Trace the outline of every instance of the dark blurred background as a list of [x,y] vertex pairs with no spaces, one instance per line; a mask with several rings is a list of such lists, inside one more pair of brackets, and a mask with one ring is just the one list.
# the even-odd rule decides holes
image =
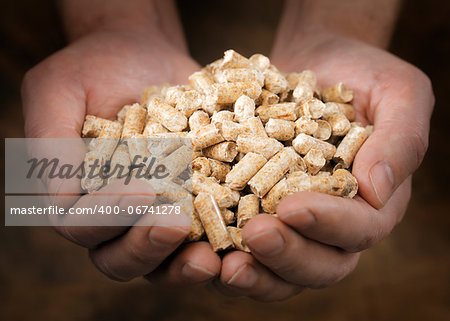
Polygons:
[[[450,320],[450,238],[450,201],[449,197],[450,167],[447,163],[450,158],[449,130],[450,114],[449,102],[450,84],[450,2],[445,0],[405,1],[391,47],[391,51],[422,69],[432,79],[436,97],[436,106],[432,121],[429,151],[421,167],[415,176],[412,200],[404,220],[387,239],[362,254],[361,261],[353,274],[339,284],[329,289],[305,292],[285,302],[268,304],[257,303],[245,298],[229,299],[201,286],[178,292],[155,288],[140,279],[127,283],[118,283],[107,279],[92,266],[85,250],[64,240],[49,228],[0,227],[0,320],[110,320],[288,320]],[[65,44],[54,2],[48,1],[15,0],[2,2],[0,14],[0,131],[3,137],[23,137],[23,123],[19,90],[22,77],[26,70]],[[192,55],[203,65],[219,57],[225,49],[232,48],[246,55],[258,52],[269,54],[283,1],[232,0],[224,1],[192,1],[178,1]],[[4,175],[2,156],[0,175]]]

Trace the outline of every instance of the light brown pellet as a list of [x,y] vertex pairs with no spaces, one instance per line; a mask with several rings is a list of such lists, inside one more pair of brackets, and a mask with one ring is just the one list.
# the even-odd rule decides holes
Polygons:
[[234,105],[234,112],[236,121],[240,122],[244,120],[255,116],[255,104],[254,100],[249,97],[245,95],[241,95],[236,101]]
[[322,91],[322,98],[324,102],[329,102],[346,103],[350,102],[353,98],[353,93],[350,89],[349,91],[341,81],[333,86],[326,89]]
[[210,92],[212,84],[214,83],[214,81],[211,75],[207,72],[203,70],[196,72],[189,76],[189,82],[192,87],[196,90],[202,94],[206,95]]
[[147,110],[138,104],[134,104],[130,106],[125,117],[122,134],[122,138],[129,138],[135,136],[133,135],[141,134],[143,130],[145,125]]
[[279,119],[274,119],[272,118],[266,123],[265,130],[269,137],[271,137],[278,140],[285,141],[289,140],[294,138],[295,134],[295,122]]
[[310,191],[325,193],[330,195],[339,196],[347,198],[352,198],[357,194],[358,184],[356,178],[348,171],[344,169],[338,169],[330,176],[311,176],[311,184]]
[[293,97],[295,102],[301,104],[310,100],[313,98],[316,85],[316,77],[315,73],[309,70],[304,70],[306,71],[301,72],[298,78],[297,85],[293,92]]
[[318,126],[318,127],[314,134],[314,137],[321,140],[326,140],[330,138],[331,137],[332,129],[330,123],[324,120],[317,120],[316,122]]
[[169,130],[173,132],[179,132],[187,127],[187,119],[185,115],[170,105],[164,102],[159,98],[156,97],[149,101],[148,107],[148,111],[149,117],[152,117],[160,123]]
[[319,172],[324,165],[325,165],[326,161],[321,150],[315,149],[313,148],[307,153],[303,159],[307,167],[308,171],[311,175],[314,175]]
[[368,133],[364,127],[353,127],[347,134],[339,145],[333,158],[337,163],[341,164],[346,168],[350,167],[357,153],[364,142],[368,138]]
[[290,147],[285,147],[266,163],[248,183],[253,193],[259,197],[263,197],[283,176],[289,169],[296,160],[295,151]]
[[203,149],[218,143],[224,141],[224,139],[215,125],[211,124],[203,126],[194,129],[189,133],[192,140],[193,146],[197,149]]
[[228,141],[236,141],[238,136],[241,134],[249,133],[249,129],[245,126],[241,124],[233,122],[233,121],[226,120],[222,122],[221,129],[221,133],[224,139]]
[[193,159],[191,165],[192,163],[192,171],[196,171],[200,173],[205,176],[210,176],[211,174],[211,166],[209,161],[208,158],[204,157],[198,157],[194,159]]
[[307,116],[302,116],[295,121],[296,128],[295,126],[296,135],[298,135],[302,133],[309,135],[314,135],[318,128],[318,123],[314,120]]
[[288,87],[288,83],[284,76],[279,72],[268,68],[263,72],[264,76],[264,87],[271,92],[277,94],[284,92],[287,88]]
[[236,205],[239,198],[236,193],[226,186],[220,185],[216,179],[212,177],[207,177],[197,172],[193,172],[192,177],[192,192],[196,195],[202,192],[210,193],[214,195],[220,208],[226,208],[231,207]]
[[219,161],[215,159],[208,159],[211,168],[211,172],[210,176],[216,178],[220,183],[225,182],[226,175],[230,172],[231,168],[229,164]]
[[293,140],[292,145],[297,152],[302,155],[305,155],[313,148],[321,150],[326,160],[330,160],[334,156],[336,149],[334,145],[302,133],[301,133]]
[[339,104],[330,102],[325,104],[326,108],[322,117],[329,122],[331,126],[333,135],[336,136],[343,136],[347,134],[351,127],[350,122],[347,118],[344,113],[342,113],[340,107],[339,109]]
[[221,83],[223,84],[216,83],[211,86],[212,88],[211,94],[207,98],[208,103],[222,104],[233,103],[242,95],[246,95],[252,99],[255,99],[259,97],[261,93],[261,86],[256,82],[237,82],[235,83]]
[[235,68],[231,69],[226,69],[221,72],[219,77],[219,81],[223,83],[244,82],[257,82],[262,87],[264,84],[264,76],[260,71],[256,69],[242,68]]
[[267,159],[269,159],[283,148],[283,144],[276,140],[272,138],[244,134],[238,136],[236,143],[237,143],[237,152],[247,153],[252,152],[260,154]]
[[99,136],[102,130],[105,125],[110,123],[113,121],[90,115],[87,115],[84,122],[82,132],[82,137],[93,138],[95,138]]
[[248,194],[248,195],[241,197],[239,202],[237,214],[237,227],[242,228],[243,228],[248,221],[252,218],[259,214],[259,199],[256,195],[252,194]]
[[287,196],[301,191],[305,191],[309,190],[310,186],[310,179],[309,175],[302,171],[293,173],[286,178],[284,178],[277,183],[261,200],[261,206],[264,212],[269,213],[276,213],[276,208],[283,198]]
[[228,225],[232,224],[236,221],[236,217],[234,212],[228,209],[226,209],[222,208],[221,210],[220,208],[220,212],[223,218],[225,224]]
[[155,135],[153,134],[167,133],[169,132],[167,129],[158,122],[150,118],[147,122],[144,128],[143,132],[143,136],[145,137],[149,137]]
[[255,101],[257,105],[271,105],[276,104],[280,101],[280,97],[277,95],[263,88],[260,96]]
[[250,253],[250,249],[243,243],[242,234],[243,229],[231,226],[227,226],[227,229],[230,236],[234,244],[234,247],[238,250],[239,250]]
[[176,109],[182,113],[185,115],[183,116],[189,117],[198,109],[202,106],[203,102],[203,101],[200,95],[197,91],[193,90],[191,90],[183,92],[177,100],[176,105]]
[[227,185],[231,188],[235,190],[242,190],[247,184],[250,179],[266,164],[267,160],[264,156],[255,153],[249,152],[235,165],[227,175],[225,181]]
[[235,247],[229,235],[226,226],[222,217],[218,206],[212,194],[202,192],[197,195],[194,202],[195,209],[196,209],[203,227],[206,233],[209,242],[215,252]]
[[234,68],[249,68],[250,66],[250,61],[242,55],[231,49],[224,52],[224,56],[220,66],[221,69]]
[[118,145],[111,158],[110,165],[110,171],[108,177],[108,183],[110,183],[116,179],[121,179],[125,178],[128,174],[130,170],[131,159],[129,154],[127,145],[123,143]]
[[296,103],[279,103],[272,105],[264,105],[260,106],[256,109],[256,113],[261,119],[265,123],[271,118],[281,119],[285,120],[294,121],[297,119]]
[[193,209],[191,216],[191,227],[190,232],[186,238],[187,241],[191,241],[191,242],[200,240],[204,234],[205,232],[201,222],[195,209]]
[[207,157],[224,162],[232,162],[236,156],[238,152],[236,143],[227,141],[228,142],[223,142],[204,149],[203,154]]
[[207,113],[201,110],[196,110],[189,118],[189,127],[191,131],[196,129],[196,128],[210,124],[210,119]]
[[268,136],[262,123],[259,117],[251,117],[242,121],[241,124],[245,126],[246,130],[250,135],[262,137],[268,137]]
[[253,54],[249,59],[251,65],[255,68],[262,72],[264,72],[270,65],[270,59],[267,57],[261,54]]

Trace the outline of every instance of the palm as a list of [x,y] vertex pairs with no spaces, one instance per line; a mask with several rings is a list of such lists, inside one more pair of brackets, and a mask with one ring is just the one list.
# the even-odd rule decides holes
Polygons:
[[[64,125],[79,134],[85,114],[91,114],[107,118],[114,118],[117,112],[123,105],[140,100],[141,93],[146,86],[154,84],[185,82],[187,78],[197,67],[196,63],[164,40],[158,39],[151,40],[149,36],[137,34],[115,32],[111,33],[104,32],[92,34],[73,43],[69,46],[53,55],[36,67],[28,78],[38,78],[25,81],[24,86],[25,92],[24,96],[27,121],[26,128],[27,136],[41,136],[40,130],[42,126],[42,109],[30,108],[28,113],[27,96],[36,95],[36,91],[52,102],[46,112],[51,129],[44,125],[47,134],[60,136]],[[33,93],[26,94],[28,82]],[[60,130],[54,126],[61,126]],[[57,103],[61,102],[62,106]]]

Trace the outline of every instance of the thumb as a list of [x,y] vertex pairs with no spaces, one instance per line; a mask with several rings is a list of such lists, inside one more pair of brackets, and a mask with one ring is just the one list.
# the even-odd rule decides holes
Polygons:
[[[374,207],[378,209],[384,206],[398,186],[419,167],[427,150],[429,126],[434,99],[430,83],[427,77],[420,72],[419,77],[410,77],[408,81],[393,78],[383,85],[374,89],[372,96],[374,127],[374,131],[363,145],[354,160],[353,173],[357,177],[360,188],[359,194]],[[378,97],[382,97],[379,101],[373,104],[373,100]]]

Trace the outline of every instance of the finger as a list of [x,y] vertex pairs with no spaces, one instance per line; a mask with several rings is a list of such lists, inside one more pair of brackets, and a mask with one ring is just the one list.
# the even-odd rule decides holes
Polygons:
[[379,81],[380,85],[373,90],[368,113],[374,124],[374,130],[356,155],[353,166],[353,173],[358,179],[360,195],[374,207],[379,209],[384,206],[397,187],[418,168],[425,154],[428,144],[429,123],[434,102],[430,82],[423,74],[411,68],[402,77],[388,73]]
[[189,227],[171,226],[134,226],[125,234],[119,238],[90,251],[90,257],[94,264],[105,274],[112,279],[120,281],[127,281],[135,277],[144,275],[151,272],[163,262],[183,241],[189,232]]
[[254,218],[245,225],[243,232],[243,239],[250,249],[254,257],[261,263],[283,279],[294,284],[314,288],[319,288],[333,284],[337,282],[347,275],[355,267],[358,260],[359,254],[347,253],[343,251],[305,238],[289,227],[278,219],[270,215],[261,214]]
[[281,202],[277,209],[277,214],[282,221],[304,236],[322,243],[339,247],[349,252],[358,252],[370,247],[388,235],[406,210],[410,194],[410,177],[397,189],[381,211],[372,207],[359,196],[354,199],[340,198],[324,194],[303,192],[288,196]]
[[[80,198],[78,202],[69,210],[73,213],[82,213],[80,214],[67,214],[63,216],[51,216],[52,224],[58,232],[66,238],[78,244],[88,248],[94,248],[101,243],[116,237],[124,232],[139,219],[136,209],[139,207],[151,206],[155,198],[155,192],[149,184],[140,180],[132,179],[127,186],[121,181],[116,181],[106,186],[96,193],[86,195]],[[105,214],[108,210],[112,214]]]
[[212,249],[209,243],[205,242],[195,242],[186,244],[180,247],[166,262],[153,272],[145,277],[153,283],[174,287],[192,285],[208,281],[219,275],[221,267],[221,259]]
[[222,261],[222,266],[220,278],[215,280],[214,284],[217,289],[225,295],[238,296],[247,296],[256,300],[268,302],[283,300],[299,293],[302,289],[302,287],[288,283],[280,278],[257,261],[251,254],[240,251],[233,251],[225,255]]

